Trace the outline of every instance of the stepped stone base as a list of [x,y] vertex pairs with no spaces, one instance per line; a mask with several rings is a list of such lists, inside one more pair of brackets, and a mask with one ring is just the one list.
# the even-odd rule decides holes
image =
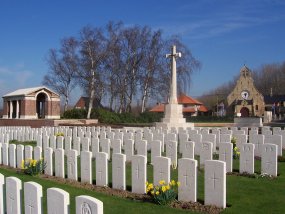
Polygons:
[[178,128],[181,127],[186,128],[191,127],[189,128],[194,128],[194,123],[186,123],[186,119],[184,118],[183,117],[182,110],[183,106],[178,104],[170,104],[172,103],[165,105],[165,115],[161,122],[155,123],[156,128],[170,129],[172,127]]

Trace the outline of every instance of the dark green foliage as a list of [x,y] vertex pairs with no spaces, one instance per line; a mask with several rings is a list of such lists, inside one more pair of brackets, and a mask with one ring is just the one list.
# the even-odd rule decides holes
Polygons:
[[62,117],[65,119],[85,119],[87,116],[87,111],[83,109],[70,109],[72,110],[68,110],[64,112]]
[[[146,112],[142,113],[137,116],[133,114],[129,113],[118,113],[106,110],[106,109],[99,108],[97,109],[93,109],[91,115],[91,119],[98,119],[100,123],[113,124],[134,123],[148,123],[159,122],[163,116],[163,114],[156,113],[150,112]],[[72,109],[64,112],[63,117],[65,119],[86,119],[87,113],[87,111],[83,109]]]

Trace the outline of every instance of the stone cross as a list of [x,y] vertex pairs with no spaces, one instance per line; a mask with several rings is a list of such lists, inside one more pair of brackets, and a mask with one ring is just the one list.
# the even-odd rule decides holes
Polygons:
[[181,53],[180,52],[176,52],[176,47],[174,44],[172,47],[172,53],[170,54],[166,54],[166,58],[171,58],[172,64],[172,74],[171,83],[170,94],[170,98],[169,103],[173,104],[177,104],[177,88],[176,65],[176,59],[177,57],[181,57]]

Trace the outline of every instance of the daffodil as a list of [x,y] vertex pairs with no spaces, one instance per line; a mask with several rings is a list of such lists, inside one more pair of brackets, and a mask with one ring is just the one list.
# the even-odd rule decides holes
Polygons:
[[177,184],[178,188],[180,186],[180,182],[178,180]]
[[159,183],[160,185],[164,185],[165,184],[165,180],[160,180]]
[[156,195],[159,195],[159,191],[156,191]]

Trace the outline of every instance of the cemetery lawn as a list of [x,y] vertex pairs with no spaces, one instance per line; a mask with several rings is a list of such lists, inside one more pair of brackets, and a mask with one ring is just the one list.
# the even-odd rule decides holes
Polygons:
[[[278,162],[278,177],[273,179],[267,178],[263,178],[259,176],[253,177],[237,176],[237,174],[239,167],[239,160],[234,160],[233,169],[235,173],[231,175],[227,175],[227,208],[221,213],[285,213],[285,208],[284,204],[285,200],[285,162]],[[22,182],[33,181],[38,183],[43,186],[44,206],[46,206],[46,189],[52,187],[57,187],[67,191],[70,195],[70,203],[71,213],[75,213],[74,207],[75,203],[75,196],[82,195],[89,195],[103,201],[104,205],[104,213],[127,213],[167,213],[195,213],[188,210],[175,209],[168,206],[160,206],[148,201],[137,200],[131,197],[112,196],[109,192],[113,189],[108,189],[108,194],[97,192],[88,188],[78,188],[79,185],[73,186],[71,184],[60,182],[56,178],[48,179],[40,177],[33,177],[21,173],[17,173],[15,169],[0,168],[0,171],[5,177],[10,176],[15,176],[22,180]],[[203,204],[204,198],[204,173],[202,170],[198,170],[198,180],[197,195],[198,201]],[[131,192],[131,166],[128,162],[126,169],[126,181],[127,189]],[[152,166],[148,163],[148,181],[151,182],[153,177]],[[260,160],[255,160],[255,172],[259,175],[261,165]],[[171,169],[171,179],[177,180],[177,169]],[[109,162],[109,186],[112,186],[111,180],[112,178],[111,162]],[[95,161],[93,161],[93,183],[96,183],[95,172]],[[80,159],[78,159],[78,175],[80,178]],[[285,159],[285,151],[283,151],[283,159]],[[150,160],[150,154],[147,159]]]

